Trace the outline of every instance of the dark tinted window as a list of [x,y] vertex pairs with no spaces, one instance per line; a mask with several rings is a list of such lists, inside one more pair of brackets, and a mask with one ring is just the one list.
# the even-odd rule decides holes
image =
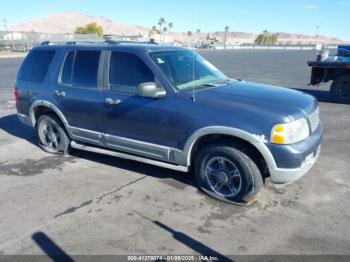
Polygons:
[[96,88],[97,86],[98,71],[100,55],[101,51],[77,51],[75,57],[73,72],[72,83],[73,81],[73,86],[81,87]]
[[66,56],[66,57],[63,68],[62,73],[62,75],[61,82],[65,84],[70,84],[72,83],[72,79],[73,65],[75,52],[73,51]]
[[140,58],[132,54],[119,52],[112,52],[110,64],[110,72],[109,76],[110,88],[115,91],[122,92],[130,93],[134,94],[137,93],[137,88],[140,84],[148,82],[155,82],[155,77],[151,70],[147,66]]
[[55,50],[33,50],[28,56],[25,60],[22,66],[20,71],[19,78],[21,80],[33,82],[43,82],[45,78],[48,71],[50,65],[55,54]]

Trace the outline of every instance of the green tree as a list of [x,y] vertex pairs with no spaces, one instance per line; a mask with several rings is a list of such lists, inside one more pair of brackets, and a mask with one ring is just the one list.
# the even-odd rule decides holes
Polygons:
[[103,37],[103,28],[96,23],[95,22],[91,22],[93,23],[88,24],[83,27],[78,27],[75,29],[75,33],[78,34],[91,34],[96,33],[99,37]]
[[276,44],[278,40],[278,36],[275,34],[271,33],[266,30],[264,30],[263,33],[258,35],[255,40],[255,44],[262,45],[274,45]]

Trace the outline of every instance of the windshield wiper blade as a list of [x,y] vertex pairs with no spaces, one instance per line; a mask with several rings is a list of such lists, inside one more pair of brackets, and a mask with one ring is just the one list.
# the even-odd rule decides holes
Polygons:
[[229,79],[221,79],[223,80],[219,80],[213,83],[217,84],[227,84],[231,82],[233,80]]
[[213,87],[217,87],[217,85],[213,83],[201,83],[203,84],[198,84],[198,86],[202,86]]
[[192,86],[187,87],[186,89],[195,89],[199,87],[215,87],[219,86],[217,84],[209,83],[199,83],[197,84],[196,84]]

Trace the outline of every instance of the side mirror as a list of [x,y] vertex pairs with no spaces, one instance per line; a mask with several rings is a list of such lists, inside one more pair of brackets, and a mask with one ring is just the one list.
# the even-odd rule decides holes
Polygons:
[[136,95],[143,97],[155,98],[156,99],[162,98],[166,96],[166,91],[162,88],[157,87],[156,83],[152,82],[146,82],[148,83],[143,83],[138,86],[138,94]]

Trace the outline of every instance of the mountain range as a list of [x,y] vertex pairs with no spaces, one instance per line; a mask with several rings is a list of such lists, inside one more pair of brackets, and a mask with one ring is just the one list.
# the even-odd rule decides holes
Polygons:
[[[103,28],[105,34],[120,35],[148,35],[151,29],[146,27],[134,25],[130,25],[113,21],[104,17],[95,17],[75,12],[63,12],[65,13],[60,13],[49,16],[41,20],[34,20],[22,22],[10,28],[11,31],[24,32],[56,33],[73,33],[76,27],[85,25],[92,22],[95,22]],[[278,32],[278,38],[280,43],[284,44],[288,43],[295,44],[304,44],[313,43],[317,41],[321,43],[338,44],[342,42],[341,40],[323,36],[312,36],[300,34],[293,34],[282,32]],[[244,43],[253,43],[257,35],[258,34],[242,32],[229,32],[228,37],[228,41],[241,44]],[[187,33],[172,32],[172,39],[180,41],[188,41]],[[211,32],[209,35],[223,41],[225,33],[221,31]],[[208,33],[202,33],[198,36],[204,39]],[[192,36],[198,37],[195,32]]]

